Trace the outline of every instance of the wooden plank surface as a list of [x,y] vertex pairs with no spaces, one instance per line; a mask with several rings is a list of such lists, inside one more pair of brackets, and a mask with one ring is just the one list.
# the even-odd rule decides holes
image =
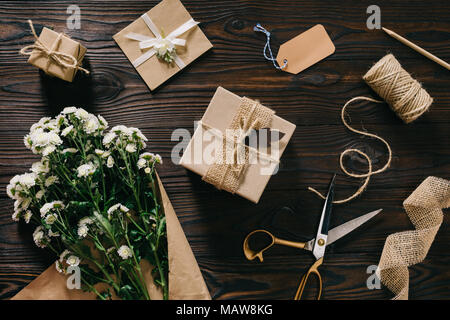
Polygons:
[[[149,149],[162,155],[165,161],[159,172],[199,264],[212,295],[215,299],[290,299],[294,294],[301,275],[312,261],[312,255],[287,248],[274,248],[262,264],[247,261],[242,254],[242,241],[246,234],[258,227],[267,228],[293,240],[306,240],[313,236],[322,202],[305,188],[312,185],[324,191],[333,171],[338,171],[339,153],[350,147],[364,148],[380,167],[387,158],[382,144],[350,133],[340,122],[340,109],[347,100],[358,95],[376,96],[361,79],[370,66],[388,52],[392,52],[409,72],[421,82],[435,100],[430,110],[413,124],[405,125],[384,105],[368,104],[351,108],[351,122],[385,138],[392,146],[394,159],[388,171],[374,177],[364,195],[349,203],[335,207],[330,224],[334,226],[372,210],[383,208],[383,213],[354,233],[330,246],[323,269],[325,299],[385,299],[393,296],[386,290],[369,290],[366,285],[368,265],[377,264],[387,234],[413,228],[402,207],[402,202],[429,174],[450,179],[450,76],[449,72],[378,30],[368,30],[366,25],[368,1],[184,1],[184,3],[215,47],[154,92],[150,92],[111,37],[158,2],[154,1],[99,1],[78,3],[81,10],[81,30],[68,30],[66,8],[76,1],[1,1],[0,9],[0,298],[6,299],[12,296],[52,263],[53,258],[33,246],[30,229],[12,221],[13,202],[6,197],[5,188],[11,177],[28,169],[35,158],[23,145],[22,139],[33,123],[70,105],[82,106],[91,112],[102,114],[112,125],[138,126],[150,140]],[[279,173],[271,179],[258,206],[201,182],[201,178],[170,161],[171,150],[179,142],[171,140],[172,130],[183,127],[193,133],[193,121],[201,118],[217,86],[222,86],[235,93],[258,99],[298,127],[282,158]],[[445,60],[450,62],[450,7],[447,1],[380,1],[382,25],[393,30]],[[78,78],[71,87],[44,77],[18,53],[20,48],[33,42],[26,21],[31,18],[39,31],[44,26],[51,26],[82,42],[88,49],[86,60],[92,72],[92,79]],[[323,24],[337,47],[334,55],[296,76],[277,71],[261,56],[265,37],[251,30],[257,21],[273,31],[274,47],[318,23]],[[410,299],[449,299],[450,295],[449,216],[445,215],[444,222],[424,262],[410,268]],[[338,174],[336,198],[352,194],[359,182]],[[347,164],[352,168],[365,170],[365,161],[355,156]]]

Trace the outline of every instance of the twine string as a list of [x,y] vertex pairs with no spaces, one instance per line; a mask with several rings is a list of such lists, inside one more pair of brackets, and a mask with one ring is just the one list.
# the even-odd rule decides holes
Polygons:
[[[386,147],[388,151],[388,159],[385,165],[380,169],[373,171],[372,161],[366,153],[358,149],[352,148],[344,150],[340,155],[340,169],[347,175],[356,178],[366,178],[357,191],[345,199],[332,201],[335,204],[341,204],[349,201],[359,196],[368,185],[371,176],[378,174],[386,170],[390,165],[392,158],[392,152],[390,146],[386,140],[377,135],[352,128],[345,118],[346,110],[349,105],[356,101],[367,101],[377,103],[382,103],[384,102],[367,97],[359,96],[353,98],[346,102],[341,111],[341,119],[346,128],[355,133],[359,134],[380,140]],[[362,156],[366,159],[368,165],[368,169],[367,173],[361,174],[350,172],[345,166],[343,162],[344,157],[352,152],[354,152]],[[313,192],[323,199],[327,197],[312,187],[308,187],[308,190]]]
[[271,61],[276,69],[280,70],[284,69],[287,65],[288,62],[287,59],[282,60],[284,64],[281,66],[279,66],[276,60],[273,55],[270,44],[271,37],[271,33],[261,26],[258,22],[254,28],[255,33],[256,32],[261,32],[265,34],[266,36],[266,43],[263,50],[263,54],[265,59]]
[[61,41],[63,34],[59,32],[57,39],[53,43],[51,47],[49,48],[40,40],[35,31],[32,21],[28,20],[29,25],[32,33],[35,39],[35,43],[24,47],[20,50],[20,54],[28,56],[31,56],[35,50],[38,51],[48,59],[44,70],[47,74],[51,61],[61,66],[68,68],[77,69],[89,74],[90,72],[78,65],[78,60],[74,56],[57,50]]

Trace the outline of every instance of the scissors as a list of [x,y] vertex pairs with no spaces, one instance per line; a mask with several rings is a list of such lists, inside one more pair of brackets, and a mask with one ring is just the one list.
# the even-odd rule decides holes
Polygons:
[[[329,230],[329,222],[332,209],[332,204],[334,196],[335,174],[331,181],[322,211],[319,225],[317,231],[316,237],[306,242],[297,242],[280,239],[269,232],[265,230],[256,230],[248,234],[245,239],[243,245],[243,249],[245,256],[248,260],[253,260],[257,258],[263,263],[263,253],[275,244],[287,246],[305,250],[311,251],[316,260],[308,270],[302,277],[298,288],[294,298],[296,300],[300,300],[310,275],[312,274],[316,275],[319,281],[319,290],[317,300],[320,300],[323,285],[321,275],[317,268],[323,264],[326,246],[336,241],[360,226],[378,214],[382,209],[371,212],[349,221]],[[256,251],[252,250],[249,245],[249,239],[257,233],[268,235],[272,241],[267,246],[260,250]]]

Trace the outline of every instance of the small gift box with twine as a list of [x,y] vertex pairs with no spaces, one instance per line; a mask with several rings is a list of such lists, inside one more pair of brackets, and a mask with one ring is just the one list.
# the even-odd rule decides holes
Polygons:
[[112,37],[116,42],[151,90],[155,89],[212,47],[210,42],[198,26],[198,22],[193,19],[179,0],[164,0]]
[[[238,96],[219,86],[203,117],[199,122],[193,136],[183,154],[180,164],[186,168],[202,176],[202,179],[218,188],[243,197],[255,203],[258,202],[271,176],[277,172],[280,158],[297,126],[275,115],[274,111],[249,98]],[[278,132],[277,137],[274,141],[268,133]]]
[[24,47],[20,51],[21,54],[29,56],[28,63],[29,63],[41,69],[47,74],[57,77],[68,82],[72,82],[77,71],[79,70],[89,75],[89,71],[81,67],[81,65],[87,49],[78,42],[73,40],[63,33],[58,33],[48,28],[44,27],[38,38],[31,20],[28,20],[32,33],[35,39],[35,44]]

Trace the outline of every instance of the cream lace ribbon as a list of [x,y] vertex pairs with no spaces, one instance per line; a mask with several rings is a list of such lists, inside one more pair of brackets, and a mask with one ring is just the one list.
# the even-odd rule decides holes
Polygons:
[[29,25],[33,35],[35,39],[35,44],[26,46],[20,50],[20,54],[30,56],[32,55],[34,50],[40,51],[41,54],[47,57],[47,61],[46,66],[44,70],[47,74],[50,64],[52,61],[61,66],[81,70],[87,74],[91,73],[89,71],[79,66],[79,62],[75,57],[71,55],[57,50],[63,34],[59,33],[57,38],[54,42],[50,48],[40,41],[35,31],[32,21],[28,20]]
[[450,207],[450,181],[436,177],[430,176],[423,181],[419,186],[403,203],[403,205],[416,230],[400,232],[389,235],[386,240],[378,266],[376,273],[384,285],[395,294],[394,300],[408,300],[409,276],[408,267],[421,262],[424,260],[439,228],[443,221],[443,214],[442,209]]

